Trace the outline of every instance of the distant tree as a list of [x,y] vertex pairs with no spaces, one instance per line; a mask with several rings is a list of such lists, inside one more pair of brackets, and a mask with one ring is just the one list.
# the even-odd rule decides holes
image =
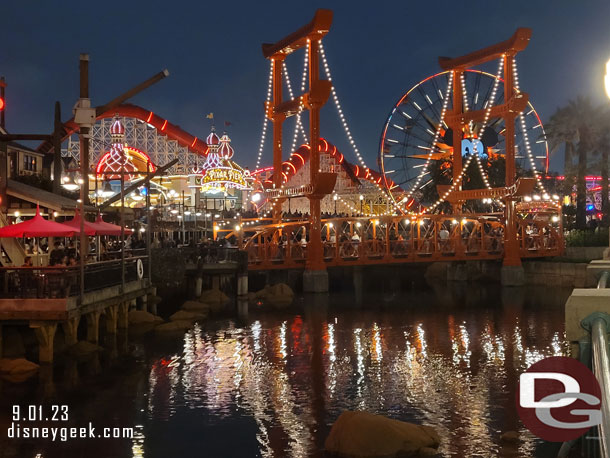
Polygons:
[[577,189],[576,210],[576,227],[583,230],[586,225],[586,183],[585,179],[588,165],[588,156],[592,151],[595,140],[596,129],[594,125],[599,115],[599,109],[593,106],[589,98],[579,96],[574,100],[570,101],[567,106],[557,110],[547,125],[547,132],[551,145],[551,151],[561,144],[565,144],[566,155],[564,161],[566,180],[567,191],[571,191],[569,178],[572,168],[572,153],[576,151],[577,164],[576,171],[576,185]]

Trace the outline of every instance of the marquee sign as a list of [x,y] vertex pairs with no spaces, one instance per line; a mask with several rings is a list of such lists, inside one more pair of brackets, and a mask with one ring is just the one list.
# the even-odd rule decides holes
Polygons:
[[203,174],[195,177],[195,186],[205,189],[223,188],[228,189],[232,188],[242,190],[249,189],[249,187],[242,171],[231,167],[218,167],[205,170]]

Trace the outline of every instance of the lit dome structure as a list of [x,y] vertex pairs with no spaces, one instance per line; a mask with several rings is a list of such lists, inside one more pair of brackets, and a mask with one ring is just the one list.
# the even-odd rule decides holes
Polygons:
[[230,139],[226,133],[224,133],[222,137],[220,139],[220,145],[218,153],[221,157],[226,159],[230,159],[233,157],[234,151],[233,147],[230,144],[231,140]]
[[244,190],[250,189],[246,174],[241,167],[231,160],[234,155],[234,150],[231,144],[231,140],[226,132],[219,138],[215,131],[214,126],[211,132],[207,137],[206,142],[210,149],[202,168],[200,174],[195,177],[189,187],[199,188],[204,192],[225,192],[229,189]]
[[125,133],[125,129],[118,117],[115,117],[112,124],[110,128],[110,132],[113,137],[116,136],[121,136],[120,140],[122,140]]
[[157,169],[147,154],[137,149],[125,145],[124,140],[125,128],[119,119],[115,117],[110,129],[112,144],[110,150],[100,157],[96,167],[96,175],[104,180],[119,180],[121,177],[121,170],[129,174],[124,177],[126,181],[132,180],[140,172],[153,172]]
[[219,144],[220,144],[220,139],[216,133],[215,132],[215,128],[216,127],[212,126],[211,132],[206,139],[206,143],[210,149],[210,150],[215,149],[217,149]]

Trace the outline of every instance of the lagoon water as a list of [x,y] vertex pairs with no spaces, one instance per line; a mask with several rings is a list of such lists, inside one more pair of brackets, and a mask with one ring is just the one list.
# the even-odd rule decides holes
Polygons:
[[[525,430],[516,417],[515,390],[519,373],[541,357],[566,354],[562,308],[571,290],[557,290],[457,284],[439,287],[404,285],[386,288],[392,293],[370,292],[357,297],[347,292],[320,297],[300,295],[292,306],[279,312],[252,305],[247,312],[232,305],[225,314],[194,326],[181,335],[161,339],[153,334],[121,336],[96,358],[80,361],[60,358],[52,369],[22,384],[0,381],[0,457],[34,458],[63,457],[163,458],[174,457],[322,457],[325,439],[335,418],[344,410],[361,409],[398,419],[434,426],[442,438],[440,450],[445,457],[549,456],[555,447],[540,442]],[[134,439],[73,439],[65,442],[6,438],[14,404],[22,406],[59,404],[69,406],[69,420],[45,426],[87,426],[90,421],[97,431],[104,427],[135,427]],[[508,447],[500,443],[501,432],[512,430],[521,432],[520,444]],[[21,426],[45,425],[20,421]]]

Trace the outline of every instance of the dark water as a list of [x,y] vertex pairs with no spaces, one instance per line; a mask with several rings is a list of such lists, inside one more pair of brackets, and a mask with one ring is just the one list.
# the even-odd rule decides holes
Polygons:
[[[415,289],[401,293],[366,294],[359,300],[349,293],[314,299],[299,297],[291,308],[281,311],[265,311],[253,306],[247,313],[229,312],[225,318],[194,325],[187,333],[164,339],[150,335],[117,339],[101,356],[84,361],[59,360],[53,370],[23,384],[0,382],[0,456],[5,457],[284,457],[323,456],[323,443],[333,421],[345,409],[362,409],[400,419],[434,426],[440,435],[442,456],[545,456],[547,444],[542,444],[520,426],[514,406],[516,380],[520,372],[541,357],[565,354],[563,308],[570,290],[531,289],[502,289],[497,286],[461,286]],[[13,404],[27,405],[40,403],[68,404],[70,420],[57,426],[83,426],[91,422],[97,427],[135,427],[135,439],[92,439],[53,443],[48,440],[7,439]],[[502,431],[519,430],[522,439],[516,448],[504,449],[498,440]]]

